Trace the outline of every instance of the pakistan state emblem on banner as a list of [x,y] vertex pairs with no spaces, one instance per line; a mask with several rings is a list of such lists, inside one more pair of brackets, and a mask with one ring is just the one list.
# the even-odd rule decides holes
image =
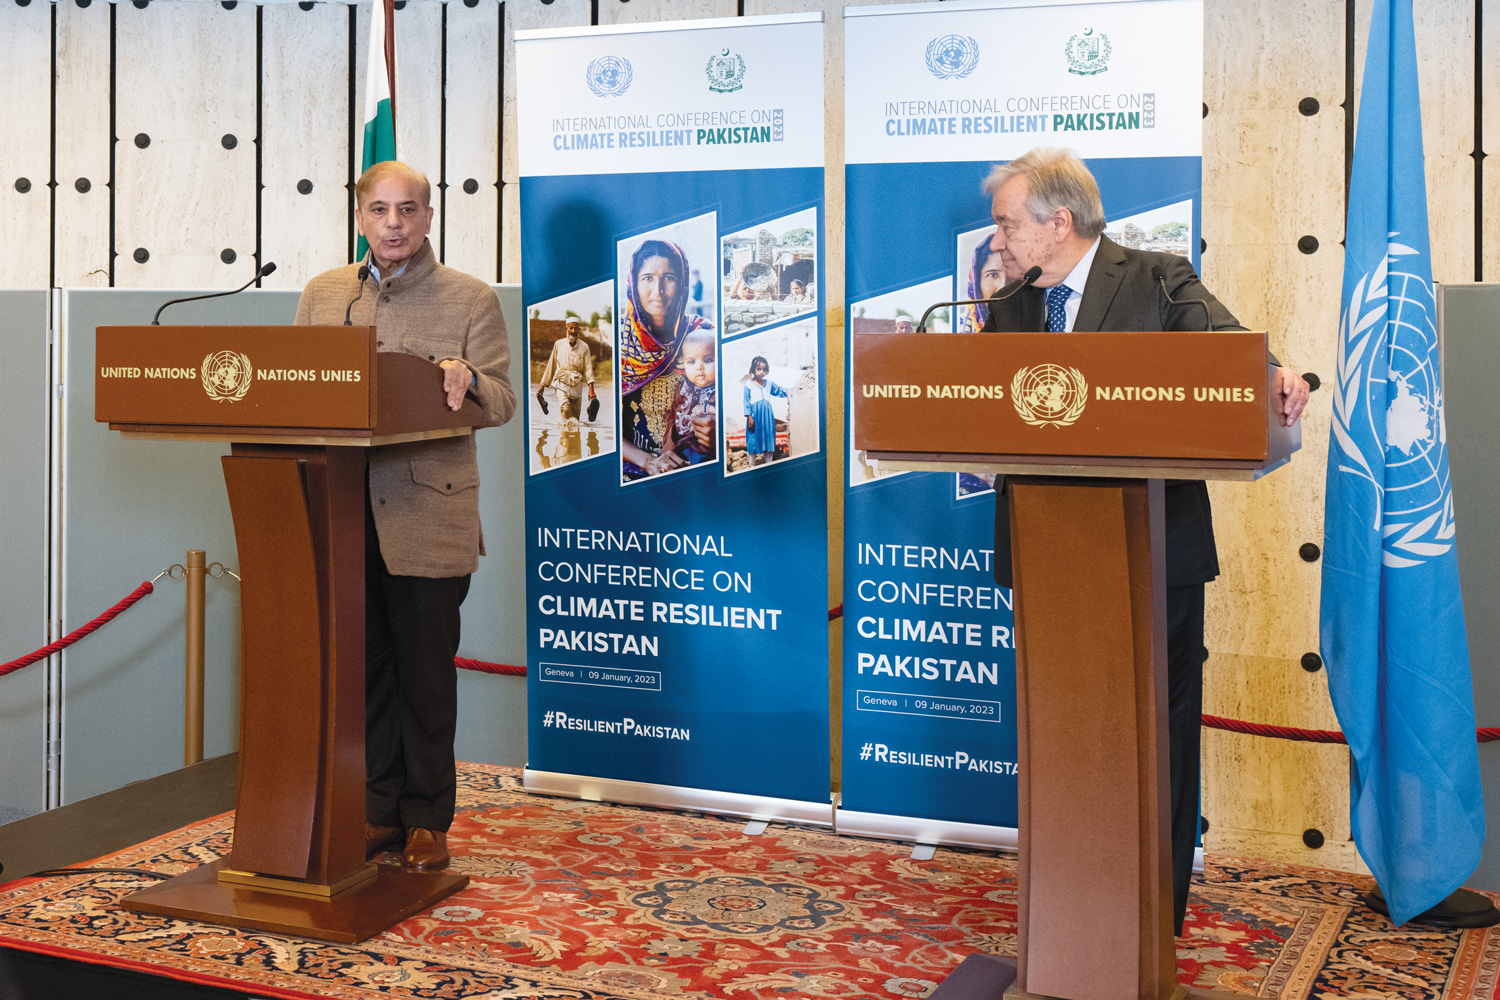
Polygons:
[[599,57],[590,62],[586,71],[586,80],[590,91],[598,97],[619,96],[627,91],[633,79],[633,71],[630,62],[626,59],[612,55]]
[[730,93],[741,89],[747,65],[741,55],[730,53],[727,47],[719,54],[710,57],[706,69],[710,90],[720,93]]
[[925,54],[926,65],[931,73],[939,79],[960,79],[968,76],[977,66],[979,59],[979,49],[976,41],[972,37],[954,34],[936,37],[928,43]]
[[1088,385],[1079,369],[1051,364],[1041,364],[1020,369],[1013,378],[1011,385],[1011,397],[1014,408],[1023,421],[1033,426],[1068,426],[1075,422],[1084,410],[1087,400]]
[[1080,34],[1072,35],[1066,45],[1065,52],[1070,73],[1082,76],[1100,74],[1108,69],[1108,62],[1112,49],[1108,36],[1102,33],[1095,35],[1091,27]]
[[219,351],[206,356],[202,363],[200,371],[202,384],[208,396],[215,401],[240,401],[245,395],[251,382],[252,366],[247,355],[231,351]]

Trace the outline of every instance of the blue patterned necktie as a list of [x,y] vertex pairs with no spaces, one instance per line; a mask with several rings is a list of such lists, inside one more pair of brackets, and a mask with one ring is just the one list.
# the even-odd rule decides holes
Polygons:
[[1048,290],[1046,299],[1047,311],[1047,330],[1053,332],[1060,332],[1065,331],[1067,326],[1066,319],[1065,305],[1072,291],[1066,284],[1060,284]]

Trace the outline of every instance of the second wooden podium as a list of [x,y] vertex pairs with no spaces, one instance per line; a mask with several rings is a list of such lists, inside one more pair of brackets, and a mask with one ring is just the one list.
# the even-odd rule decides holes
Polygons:
[[462,889],[469,878],[450,872],[421,873],[367,862],[364,856],[364,532],[367,448],[469,433],[484,420],[472,399],[456,412],[445,407],[440,367],[413,355],[377,352],[373,327],[235,327],[100,327],[97,333],[96,418],[127,436],[230,442],[231,454],[222,459],[239,554],[242,634],[240,768],[233,845],[230,856],[124,898],[127,909],[350,943],[364,939]]
[[1264,333],[856,334],[852,359],[854,444],[889,469],[1001,473],[1008,477],[1016,645],[1019,782],[1018,944],[1016,985],[1008,995],[1073,1000],[1168,1000],[1187,991],[1177,984],[1172,922],[1167,743],[1164,479],[1251,479],[1287,460],[1295,442],[1273,417]]

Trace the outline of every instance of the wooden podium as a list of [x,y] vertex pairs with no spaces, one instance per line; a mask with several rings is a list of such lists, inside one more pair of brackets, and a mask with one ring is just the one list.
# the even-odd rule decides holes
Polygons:
[[1172,923],[1166,695],[1164,479],[1252,479],[1288,460],[1297,440],[1274,415],[1264,333],[1134,333],[856,334],[852,358],[854,441],[886,470],[1003,472],[1009,484],[1016,635],[1019,813],[1017,980],[1007,995],[1092,1000],[1165,1000],[1191,992],[1177,985]]
[[377,353],[374,327],[261,327],[122,326],[97,329],[96,418],[127,437],[230,442],[231,454],[222,459],[237,542],[241,577],[242,674],[239,784],[232,855],[124,898],[127,909],[350,943],[365,939],[464,887],[467,875],[422,873],[366,862],[364,855],[364,576],[366,448],[466,433],[485,422],[472,399],[455,412],[445,406],[440,367],[405,353]]

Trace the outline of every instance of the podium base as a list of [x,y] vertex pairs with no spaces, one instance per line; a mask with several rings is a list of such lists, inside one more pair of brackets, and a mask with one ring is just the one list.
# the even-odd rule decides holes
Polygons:
[[[1244,1000],[1245,994],[1232,991],[1208,990],[1177,984],[1163,1000]],[[1003,994],[1005,1000],[1059,1000],[1059,998],[1049,997],[1030,993],[1020,989],[1018,985],[1012,984]],[[1078,1000],[1099,1000],[1091,997]],[[969,994],[977,997],[987,994]]]
[[418,872],[391,865],[376,865],[374,877],[327,899],[302,893],[287,893],[221,881],[218,872],[226,863],[222,859],[127,896],[120,903],[128,910],[349,944],[358,943],[431,906],[468,885],[469,876],[445,872]]

